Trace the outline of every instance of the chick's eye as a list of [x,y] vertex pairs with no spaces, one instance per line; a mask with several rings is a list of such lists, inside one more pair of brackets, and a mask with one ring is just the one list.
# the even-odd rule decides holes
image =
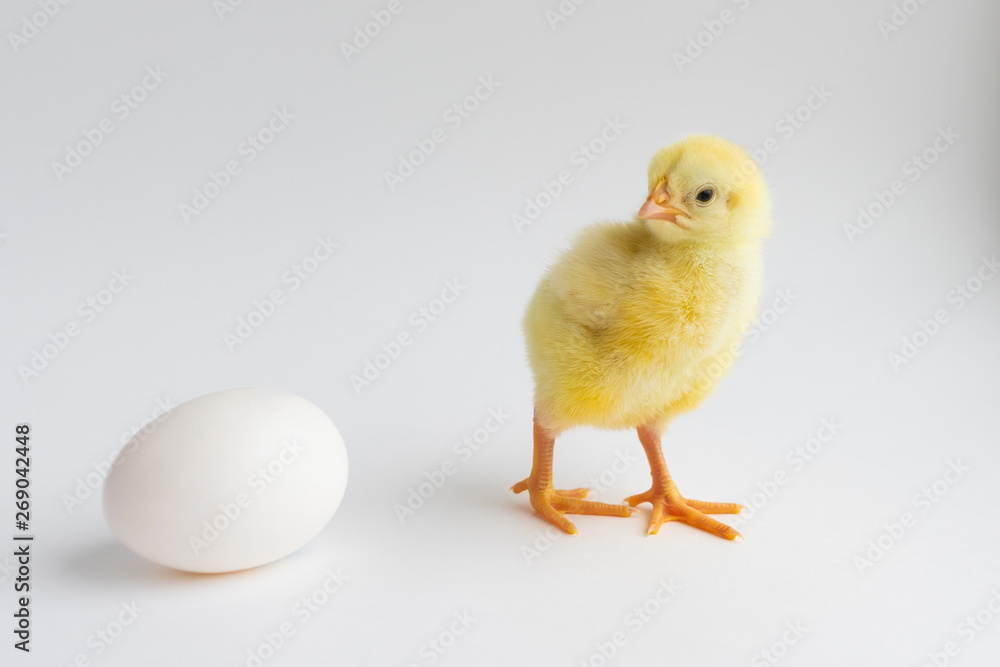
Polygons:
[[709,187],[705,187],[697,193],[697,199],[699,203],[705,204],[709,203],[713,200],[715,196],[715,192],[713,188]]

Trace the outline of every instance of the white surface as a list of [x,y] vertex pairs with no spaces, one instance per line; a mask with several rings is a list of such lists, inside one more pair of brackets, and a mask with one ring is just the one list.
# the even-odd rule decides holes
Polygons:
[[294,552],[315,537],[332,518],[344,494],[348,476],[348,462],[343,441],[332,421],[318,408],[299,396],[257,388],[227,389],[192,399],[158,416],[126,444],[109,469],[103,489],[103,509],[109,528],[132,551],[156,563],[187,572],[215,573],[232,572],[264,565]]
[[[34,651],[27,657],[4,645],[4,664],[67,665],[81,655],[93,665],[247,665],[247,652],[287,622],[295,632],[264,665],[431,665],[427,646],[466,612],[476,619],[434,665],[578,665],[621,630],[629,638],[613,660],[628,665],[752,664],[797,621],[807,628],[781,665],[921,664],[954,639],[957,665],[988,665],[1000,651],[1000,619],[967,639],[959,627],[1000,588],[996,423],[1000,281],[994,277],[969,301],[952,291],[999,250],[997,4],[973,0],[927,3],[887,40],[878,29],[893,3],[634,3],[588,2],[553,32],[544,15],[558,3],[412,2],[349,64],[337,46],[386,3],[244,3],[220,21],[208,0],[171,3],[69,3],[18,52],[2,50],[4,155],[0,173],[2,413],[10,444],[18,421],[33,425]],[[508,487],[530,470],[531,386],[519,327],[523,308],[546,264],[578,228],[597,218],[631,216],[646,197],[646,162],[656,150],[693,131],[717,133],[751,148],[777,147],[764,166],[775,204],[776,232],[766,245],[765,310],[786,293],[715,396],[676,423],[664,441],[667,461],[684,494],[709,500],[746,500],[780,470],[787,481],[742,527],[746,542],[730,544],[677,523],[645,538],[646,519],[577,518],[579,537],[559,537],[528,564],[524,553],[547,528]],[[70,514],[63,503],[158,405],[248,384],[304,395],[334,418],[347,444],[352,471],[344,501],[330,525],[307,548],[273,565],[233,575],[185,576],[145,562],[114,541],[103,520],[96,490]],[[615,501],[648,488],[648,471],[634,434],[580,431],[556,443],[556,483],[574,487],[612,468],[619,451],[636,458],[597,496]],[[185,225],[177,208],[232,159],[242,170],[204,212]],[[115,130],[61,183],[50,164],[107,116]],[[447,138],[414,174],[391,193],[382,175],[438,127]],[[574,180],[532,225],[517,234],[510,218],[565,168]],[[735,18],[697,60],[679,72],[671,57],[727,6]],[[39,376],[24,384],[16,370],[72,320],[81,330]],[[371,386],[356,394],[349,378],[403,332],[413,339]],[[224,338],[275,288],[286,298],[265,323],[231,353]],[[894,370],[886,357],[940,308],[948,319],[910,362]],[[869,230],[851,244],[843,229],[898,178],[905,190]],[[859,574],[854,560],[906,511],[917,521],[874,566]],[[393,508],[448,460],[457,471],[402,525]],[[949,126],[959,137],[915,183],[904,164]],[[125,120],[111,106],[158,65],[167,76]],[[296,116],[251,163],[240,143],[269,123],[276,109]],[[443,115],[491,76],[500,86],[458,127]],[[951,460],[970,468],[926,513],[913,497],[947,473]],[[625,617],[656,594],[663,579],[681,588],[640,628]],[[843,426],[801,467],[786,455],[817,434],[825,418]],[[293,272],[327,238],[341,245],[297,289]],[[108,648],[95,637],[132,601],[144,609]],[[594,162],[576,152],[616,119],[627,126]],[[130,283],[90,320],[87,305],[124,268]],[[457,443],[486,424],[492,409],[510,415],[477,451]],[[833,93],[796,129],[781,119],[809,101],[813,86]],[[459,295],[433,323],[420,314],[456,279]],[[4,35],[38,6],[19,0],[3,8]],[[5,570],[0,611],[9,624],[15,597]],[[327,603],[306,615],[296,601],[314,593]]]

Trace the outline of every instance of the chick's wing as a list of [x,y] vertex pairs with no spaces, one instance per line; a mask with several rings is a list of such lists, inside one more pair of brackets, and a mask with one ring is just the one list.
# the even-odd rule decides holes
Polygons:
[[563,255],[547,277],[547,285],[562,307],[562,313],[570,321],[595,331],[606,329],[620,314],[623,297],[631,288],[633,268],[632,259],[638,248],[628,227],[617,223],[609,223],[586,230],[573,248]]

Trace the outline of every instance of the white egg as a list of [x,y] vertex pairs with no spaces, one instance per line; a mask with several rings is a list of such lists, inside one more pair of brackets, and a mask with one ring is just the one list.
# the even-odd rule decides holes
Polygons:
[[147,435],[141,431],[117,454],[103,491],[104,515],[114,535],[133,552],[162,565],[189,572],[216,573],[252,568],[282,558],[306,544],[329,522],[341,500],[347,483],[348,463],[343,441],[333,422],[315,405],[296,395],[256,388],[242,388],[216,392],[190,400],[167,412]]

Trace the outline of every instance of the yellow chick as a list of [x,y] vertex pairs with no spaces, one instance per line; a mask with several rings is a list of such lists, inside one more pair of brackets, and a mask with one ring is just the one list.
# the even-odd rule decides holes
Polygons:
[[734,360],[743,332],[753,322],[762,287],[761,240],[770,234],[771,220],[768,190],[756,163],[738,146],[715,137],[696,134],[656,153],[648,169],[648,198],[632,221],[599,223],[587,228],[543,277],[529,305],[524,323],[529,358],[535,380],[534,453],[530,476],[511,487],[516,494],[528,490],[532,507],[548,521],[570,534],[577,531],[565,513],[630,516],[632,507],[584,500],[588,489],[555,490],[551,479],[555,437],[574,426],[586,425],[607,429],[635,428],[650,464],[653,487],[624,501],[633,506],[646,501],[654,506],[647,534],[655,534],[664,522],[678,520],[727,539],[736,539],[738,531],[706,515],[739,512],[741,505],[690,500],[682,496],[668,474],[659,440],[672,418],[699,405]]

